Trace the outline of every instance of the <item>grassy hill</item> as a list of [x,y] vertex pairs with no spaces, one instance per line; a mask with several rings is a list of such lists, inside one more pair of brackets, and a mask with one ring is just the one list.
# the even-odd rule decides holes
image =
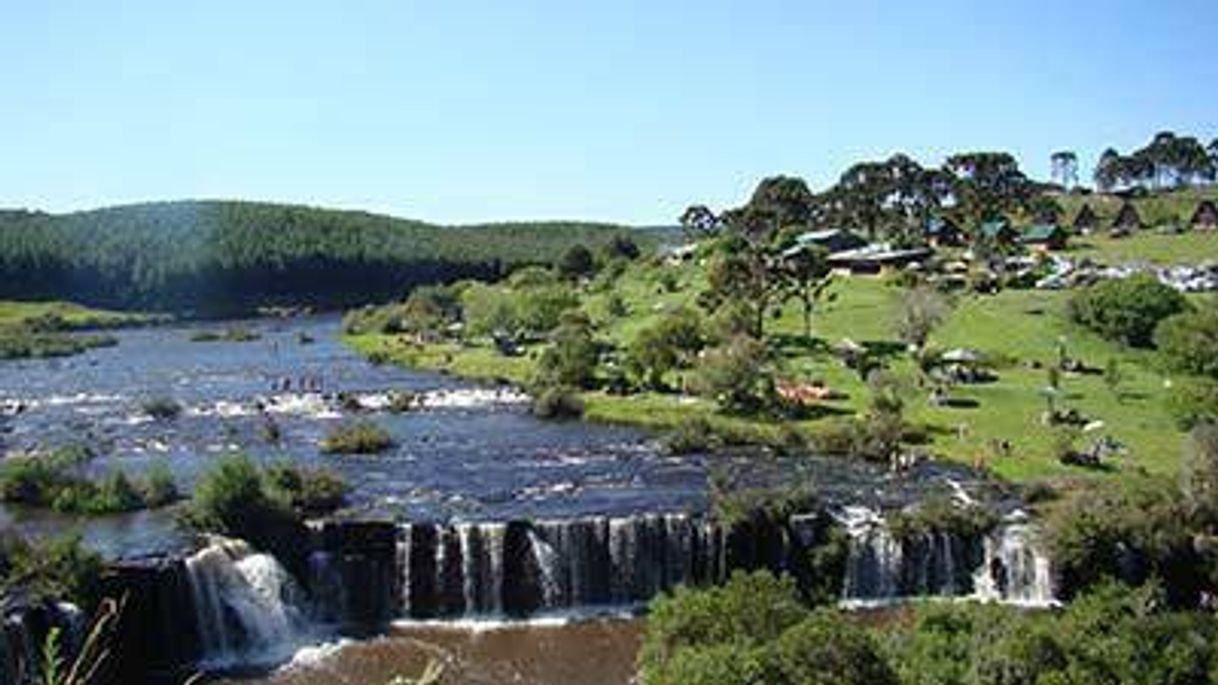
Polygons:
[[[552,263],[577,242],[594,248],[631,229],[618,225],[577,222],[506,223],[471,226],[443,226],[369,213],[267,203],[227,201],[185,201],[124,206],[58,215],[20,211],[0,211],[0,299],[69,300],[109,308],[240,313],[264,305],[313,305],[332,307],[393,298],[416,284],[448,281],[467,277],[490,278],[525,263]],[[648,233],[632,234],[638,243],[654,244]]]
[[[873,277],[843,277],[831,287],[836,299],[824,305],[814,319],[815,342],[803,341],[800,307],[793,302],[766,323],[766,335],[779,341],[783,378],[798,382],[820,380],[844,397],[821,402],[814,418],[793,422],[735,417],[719,413],[710,401],[674,393],[646,393],[622,397],[598,391],[584,393],[587,419],[669,429],[697,416],[708,420],[716,430],[764,442],[779,440],[792,426],[815,445],[819,437],[840,429],[841,421],[864,408],[870,392],[854,370],[846,368],[829,349],[846,338],[897,350],[889,356],[889,367],[902,381],[909,420],[926,427],[929,451],[938,458],[980,465],[1014,481],[1103,478],[1111,473],[1063,465],[1057,459],[1058,432],[1041,424],[1048,373],[1063,343],[1071,356],[1098,370],[1116,362],[1122,379],[1114,392],[1101,374],[1062,373],[1063,404],[1104,425],[1089,437],[1108,435],[1127,445],[1128,455],[1115,466],[1115,473],[1142,469],[1163,475],[1176,472],[1184,436],[1175,427],[1163,403],[1170,378],[1155,368],[1151,352],[1120,347],[1070,323],[1063,313],[1069,292],[1006,290],[997,295],[961,294],[945,323],[932,336],[929,344],[942,350],[966,346],[998,361],[995,382],[957,386],[950,392],[956,406],[932,407],[926,390],[918,390],[915,365],[896,342],[896,316],[900,289]],[[706,284],[704,268],[694,263],[672,265],[653,260],[636,262],[609,287],[586,286],[580,290],[580,307],[593,320],[597,338],[613,348],[625,349],[639,332],[679,305],[691,306]],[[529,382],[542,346],[533,346],[521,357],[503,357],[487,339],[423,344],[399,336],[363,335],[348,339],[358,349],[399,363],[442,369],[463,376]],[[615,295],[624,301],[627,314],[615,316],[609,302]],[[672,387],[682,387],[682,377],[694,371],[677,371],[666,379]],[[999,456],[993,448],[995,441],[1008,441],[1010,452]]]
[[[1218,186],[1182,189],[1150,194],[1145,197],[1134,197],[1132,201],[1146,228],[1153,228],[1171,225],[1182,225],[1189,219],[1199,203],[1206,199],[1218,201]],[[1100,219],[1100,225],[1106,229],[1117,215],[1124,201],[1121,197],[1113,194],[1095,193],[1087,194],[1071,193],[1054,196],[1064,210],[1063,222],[1070,224],[1085,203]]]

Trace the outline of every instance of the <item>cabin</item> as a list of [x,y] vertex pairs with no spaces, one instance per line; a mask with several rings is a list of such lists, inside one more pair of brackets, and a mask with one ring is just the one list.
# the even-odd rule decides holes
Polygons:
[[1025,245],[1034,246],[1048,251],[1065,249],[1069,236],[1065,228],[1055,223],[1039,223],[1028,226],[1020,236],[1020,242]]
[[1133,231],[1141,229],[1143,225],[1140,216],[1137,211],[1132,202],[1126,200],[1122,205],[1120,210],[1111,225],[1110,232],[1114,235],[1126,235]]
[[1208,199],[1202,201],[1192,215],[1189,221],[1189,226],[1195,229],[1204,230],[1213,230],[1218,229],[1218,208],[1213,201]]
[[952,219],[945,217],[931,217],[926,224],[925,236],[929,245],[936,247],[958,247],[963,245],[965,241],[963,232]]
[[1083,235],[1088,234],[1097,227],[1099,222],[1098,217],[1088,203],[1084,203],[1076,215],[1071,225],[1076,233]]
[[846,229],[831,228],[822,230],[805,232],[796,237],[796,245],[787,251],[794,252],[812,246],[818,246],[823,248],[831,255],[841,252],[860,249],[868,245],[865,239],[851,231]]
[[1011,225],[1009,221],[1004,218],[988,221],[981,224],[979,231],[980,237],[996,245],[1007,245],[1014,244],[1019,238],[1019,234]]
[[880,243],[866,245],[862,247],[833,254],[828,259],[829,265],[836,271],[859,275],[872,275],[880,273],[884,268],[899,268],[924,261],[933,253],[929,248],[921,247],[904,249],[894,248],[887,244]]

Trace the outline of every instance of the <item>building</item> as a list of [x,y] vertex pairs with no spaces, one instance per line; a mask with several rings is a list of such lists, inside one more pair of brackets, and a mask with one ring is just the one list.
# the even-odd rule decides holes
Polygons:
[[979,230],[981,238],[995,244],[1014,244],[1019,238],[1018,232],[1013,228],[1008,220],[1004,218],[1000,218],[982,223]]
[[1046,250],[1060,250],[1067,246],[1069,234],[1064,227],[1054,223],[1039,223],[1028,226],[1020,236],[1020,242],[1026,245],[1037,246]]
[[830,255],[851,250],[856,250],[868,245],[867,241],[858,235],[846,229],[832,228],[802,233],[796,237],[796,245],[786,251],[792,254],[802,249],[813,246],[823,247]]
[[1084,235],[1089,233],[1096,228],[1099,222],[1098,217],[1088,204],[1084,203],[1076,215],[1071,225],[1076,233]]
[[963,233],[954,221],[946,217],[931,217],[927,222],[925,234],[927,243],[935,247],[961,247],[965,242]]
[[1115,235],[1126,235],[1133,231],[1141,229],[1143,225],[1140,216],[1137,211],[1132,202],[1127,200],[1122,205],[1120,210],[1110,226],[1111,233]]
[[1208,199],[1202,201],[1192,215],[1189,221],[1189,226],[1195,229],[1208,230],[1213,230],[1218,229],[1218,208],[1213,201]]
[[887,244],[880,243],[866,245],[860,248],[839,252],[830,256],[828,260],[831,267],[836,270],[848,271],[853,274],[878,274],[885,268],[904,267],[914,263],[921,263],[933,253],[929,248],[922,247],[903,249],[894,248]]

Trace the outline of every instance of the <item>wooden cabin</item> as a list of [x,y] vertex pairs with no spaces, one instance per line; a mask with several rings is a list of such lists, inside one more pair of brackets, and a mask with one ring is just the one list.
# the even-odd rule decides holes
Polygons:
[[1218,229],[1218,209],[1213,200],[1202,200],[1189,220],[1189,226],[1195,229],[1204,230],[1213,230]]
[[1137,211],[1132,202],[1126,200],[1122,205],[1120,210],[1111,225],[1110,230],[1113,235],[1127,235],[1133,231],[1141,229],[1143,225],[1140,216]]
[[1084,203],[1077,213],[1071,225],[1074,230],[1078,234],[1087,234],[1096,228],[1099,222],[1098,217],[1088,203]]
[[1067,244],[1069,235],[1065,228],[1055,223],[1038,223],[1027,227],[1020,237],[1020,242],[1026,245],[1034,246],[1047,251],[1064,249]]

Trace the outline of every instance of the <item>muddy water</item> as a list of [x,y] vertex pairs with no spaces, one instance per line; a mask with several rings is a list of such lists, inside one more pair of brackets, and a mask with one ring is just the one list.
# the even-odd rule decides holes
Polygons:
[[493,627],[402,625],[386,636],[298,655],[294,663],[268,675],[219,681],[227,685],[388,685],[396,676],[417,677],[432,659],[444,665],[444,674],[439,682],[444,685],[628,685],[633,675],[643,629],[643,619],[605,619],[566,624],[541,622]]

